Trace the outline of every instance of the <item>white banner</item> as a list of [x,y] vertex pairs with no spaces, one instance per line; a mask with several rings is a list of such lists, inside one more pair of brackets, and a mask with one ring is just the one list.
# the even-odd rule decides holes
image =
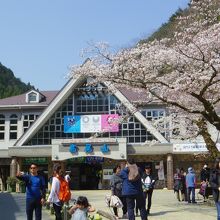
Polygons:
[[[188,143],[184,144],[173,144],[173,152],[206,152],[208,151],[206,147],[206,144],[204,143]],[[217,142],[216,146],[218,149],[219,151],[220,149],[220,144],[218,143]]]

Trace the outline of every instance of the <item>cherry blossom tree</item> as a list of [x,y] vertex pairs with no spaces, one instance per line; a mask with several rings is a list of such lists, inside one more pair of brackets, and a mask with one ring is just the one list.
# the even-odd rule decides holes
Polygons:
[[220,132],[220,119],[219,115],[220,105],[220,13],[219,9],[220,3],[215,0],[201,0],[199,1],[191,1],[189,12],[184,16],[178,18],[178,24],[176,29],[175,36],[171,39],[156,40],[142,44],[137,45],[136,47],[122,50],[115,54],[111,54],[106,48],[106,44],[101,44],[95,47],[98,52],[82,66],[73,68],[71,74],[76,74],[90,76],[100,81],[104,81],[116,85],[123,85],[133,89],[144,91],[163,102],[170,107],[170,111],[177,113],[183,118],[190,119],[187,127],[191,134],[202,135],[203,138],[211,155],[215,158],[219,153],[208,129],[208,123],[212,124]]

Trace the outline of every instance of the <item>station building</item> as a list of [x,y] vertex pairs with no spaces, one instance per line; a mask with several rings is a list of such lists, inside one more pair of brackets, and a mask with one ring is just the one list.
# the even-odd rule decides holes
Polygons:
[[[31,90],[24,94],[3,99],[0,100],[0,169],[3,181],[9,176],[15,176],[17,171],[28,171],[29,164],[33,162],[37,163],[47,179],[52,175],[53,162],[60,162],[64,169],[69,171],[71,175],[71,189],[87,189],[108,188],[109,180],[112,174],[112,170],[116,164],[123,162],[128,158],[133,158],[142,169],[146,163],[151,165],[153,172],[158,174],[159,178],[157,185],[160,188],[166,187],[172,190],[173,182],[173,174],[176,167],[183,167],[186,171],[189,166],[193,166],[198,174],[204,163],[203,157],[195,157],[195,153],[202,152],[206,150],[204,143],[189,143],[185,141],[173,142],[170,134],[166,132],[161,133],[151,124],[151,120],[160,118],[168,114],[167,107],[156,101],[149,102],[148,97],[143,93],[129,90],[125,88],[111,88],[110,94],[108,84],[103,83],[92,87],[89,83],[89,79],[83,77],[71,78],[60,91],[45,91]],[[114,117],[119,117],[127,112],[130,114],[119,124],[99,130],[109,119],[114,121]],[[142,108],[135,109],[135,103],[141,99],[146,102]]]

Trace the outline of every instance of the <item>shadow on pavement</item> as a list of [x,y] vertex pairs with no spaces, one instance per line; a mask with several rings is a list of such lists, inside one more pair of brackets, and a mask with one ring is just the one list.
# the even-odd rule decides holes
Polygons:
[[15,213],[19,211],[19,207],[17,205],[13,196],[9,193],[0,193],[0,219],[5,220],[16,220]]
[[166,215],[167,213],[178,212],[176,211],[172,210],[174,211],[170,210],[172,211],[164,211],[152,213],[151,212],[149,216],[155,216]]

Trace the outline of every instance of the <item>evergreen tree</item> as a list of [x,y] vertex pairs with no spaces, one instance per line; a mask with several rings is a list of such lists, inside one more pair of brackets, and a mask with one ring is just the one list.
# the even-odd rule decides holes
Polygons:
[[34,85],[33,87],[30,83],[26,84],[20,80],[21,79],[15,77],[13,72],[11,70],[0,63],[0,99],[21,94],[31,89],[34,89]]

